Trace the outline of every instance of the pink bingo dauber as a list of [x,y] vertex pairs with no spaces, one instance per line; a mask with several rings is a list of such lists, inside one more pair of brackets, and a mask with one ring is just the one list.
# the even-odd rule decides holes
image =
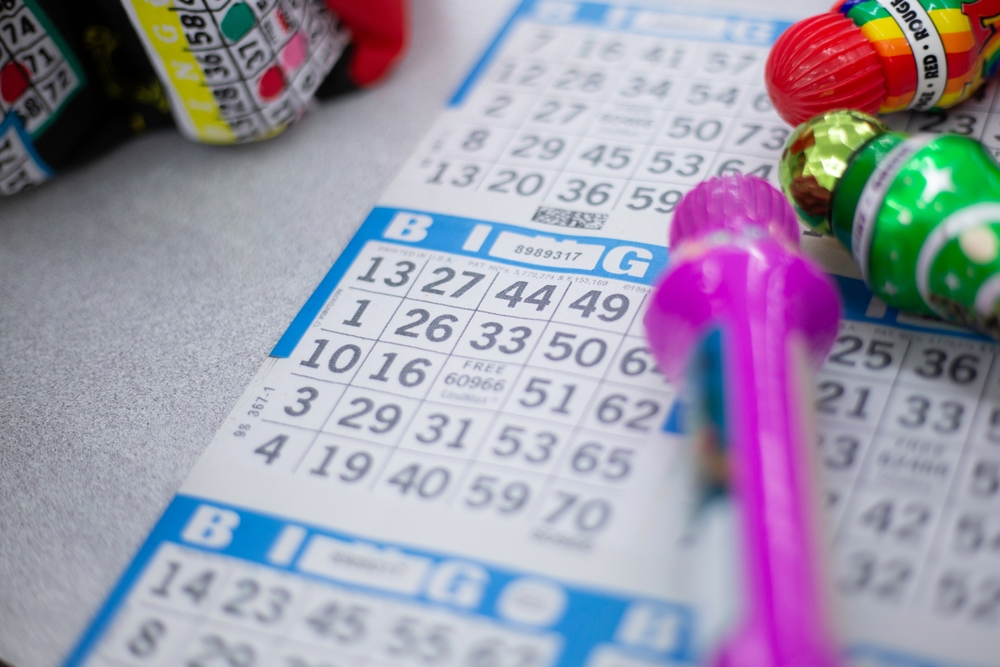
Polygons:
[[823,362],[836,336],[840,311],[839,295],[828,277],[799,251],[799,226],[784,196],[762,179],[737,175],[703,182],[685,196],[676,210],[670,234],[671,264],[655,291],[644,321],[651,349],[666,376],[676,382],[687,370],[688,417],[704,480],[717,489],[727,488],[736,498],[744,592],[743,618],[712,658],[715,667],[834,667],[843,665],[829,610],[811,455],[811,373]]

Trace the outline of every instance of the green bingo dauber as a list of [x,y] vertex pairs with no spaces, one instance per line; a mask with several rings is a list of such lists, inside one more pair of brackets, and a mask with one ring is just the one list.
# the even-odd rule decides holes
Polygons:
[[797,127],[786,144],[779,171],[782,188],[802,221],[815,231],[834,235],[852,254],[869,289],[889,305],[904,311],[937,316],[1000,340],[1000,167],[978,141],[955,135],[905,135],[893,132],[876,118],[857,111],[834,111],[817,116]]

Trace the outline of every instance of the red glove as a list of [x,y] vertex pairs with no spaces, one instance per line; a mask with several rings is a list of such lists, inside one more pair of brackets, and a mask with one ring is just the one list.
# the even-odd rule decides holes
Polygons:
[[401,54],[406,44],[406,0],[326,0],[327,4],[351,30],[355,52],[348,70],[349,77],[359,86],[369,85],[387,73]]

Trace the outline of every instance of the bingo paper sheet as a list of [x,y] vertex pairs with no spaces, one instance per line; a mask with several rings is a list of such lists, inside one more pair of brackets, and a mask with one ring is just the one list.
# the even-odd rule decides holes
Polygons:
[[[303,667],[428,665],[446,667],[632,667],[699,660],[714,614],[702,601],[697,576],[711,559],[692,526],[684,441],[678,434],[676,392],[657,372],[645,345],[641,321],[650,286],[667,263],[666,229],[681,195],[705,177],[738,171],[776,180],[776,162],[790,129],[774,115],[763,89],[762,70],[768,47],[788,22],[602,4],[526,0],[499,32],[433,129],[276,346],[65,664],[72,666]],[[837,277],[848,308],[839,339],[817,381],[818,457],[825,475],[831,578],[846,648],[854,665],[995,667],[1000,653],[1000,369],[995,346],[968,334],[886,309],[856,279]],[[927,131],[960,131],[1000,146],[990,90],[957,112],[891,119]]]

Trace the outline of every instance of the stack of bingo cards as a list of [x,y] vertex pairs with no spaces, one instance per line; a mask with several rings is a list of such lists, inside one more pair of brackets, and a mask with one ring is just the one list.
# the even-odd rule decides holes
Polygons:
[[59,33],[33,0],[8,0],[0,4],[0,127],[0,195],[8,195],[44,181],[51,175],[51,170],[37,154],[33,144],[62,113],[86,80],[82,67]]
[[86,4],[68,0],[3,0],[0,4],[0,195],[10,195],[41,183],[64,167],[79,163],[146,130],[176,126],[189,140],[223,144],[267,139],[278,134],[303,115],[311,99],[322,99],[378,81],[392,66],[402,50],[405,36],[404,0],[359,4],[344,0],[106,0]]
[[323,0],[300,0],[293,2],[270,0],[247,2],[240,0],[180,0],[154,3],[136,0],[124,3],[162,80],[167,83],[175,119],[188,138],[211,143],[228,143],[266,138],[278,133],[304,113],[307,104],[350,40],[349,32],[341,27]]

